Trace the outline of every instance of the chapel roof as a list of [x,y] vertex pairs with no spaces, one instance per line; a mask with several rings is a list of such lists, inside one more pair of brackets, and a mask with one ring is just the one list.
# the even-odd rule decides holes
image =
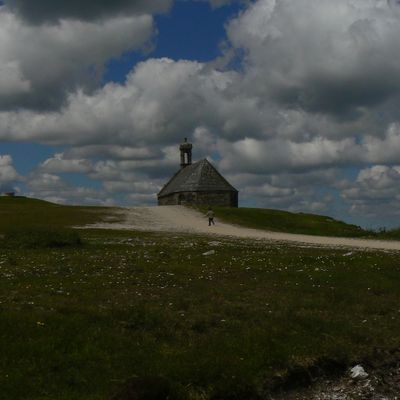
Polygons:
[[202,191],[238,191],[231,185],[230,185],[207,159],[203,159],[193,164],[188,165],[178,171],[161,190],[158,195],[159,198],[170,194],[179,192]]

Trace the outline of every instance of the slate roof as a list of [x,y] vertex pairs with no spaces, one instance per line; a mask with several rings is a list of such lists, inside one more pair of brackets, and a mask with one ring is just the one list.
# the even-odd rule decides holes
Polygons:
[[204,159],[193,164],[187,166],[179,170],[161,190],[158,195],[159,198],[174,193],[192,191],[238,191],[231,185],[230,185],[207,159]]

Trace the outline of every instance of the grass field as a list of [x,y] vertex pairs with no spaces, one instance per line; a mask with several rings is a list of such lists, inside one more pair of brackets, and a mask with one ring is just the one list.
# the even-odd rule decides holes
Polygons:
[[[286,376],[295,368],[321,364],[327,360],[347,365],[370,356],[376,347],[382,350],[399,348],[400,342],[400,257],[398,253],[302,247],[258,241],[222,239],[213,240],[208,237],[127,232],[83,230],[79,232],[82,243],[68,242],[66,246],[49,246],[48,242],[14,248],[0,245],[0,398],[18,400],[107,400],[130,377],[162,377],[172,383],[173,399],[255,399],[266,394],[276,380]],[[103,210],[67,207],[49,212],[59,229],[67,229],[73,221],[107,217]],[[2,202],[0,233],[8,231],[7,209]],[[45,229],[45,223],[31,216],[29,225]],[[15,204],[11,214],[19,212]],[[46,204],[38,214],[45,213]],[[213,249],[215,254],[203,255]]]
[[53,229],[69,227],[88,224],[100,221],[105,218],[109,219],[113,217],[110,213],[109,209],[101,207],[65,206],[52,203],[41,200],[23,197],[0,197],[0,232],[7,230],[13,230],[44,227]]
[[219,219],[227,222],[252,228],[280,232],[326,236],[351,237],[372,237],[376,235],[373,232],[365,230],[355,225],[347,224],[341,221],[336,220],[330,217],[303,213],[295,213],[278,210],[250,208],[237,208],[215,207],[214,210]]

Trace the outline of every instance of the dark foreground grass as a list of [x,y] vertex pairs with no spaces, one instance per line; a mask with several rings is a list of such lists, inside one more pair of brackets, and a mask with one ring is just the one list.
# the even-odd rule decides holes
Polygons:
[[216,217],[226,222],[253,228],[281,232],[327,236],[350,237],[371,237],[376,236],[373,232],[364,230],[358,226],[345,223],[334,219],[330,217],[312,214],[287,212],[287,211],[253,208],[238,208],[214,207]]
[[0,241],[0,249],[9,249],[18,250],[22,249],[51,248],[73,247],[82,245],[82,241],[78,231],[73,229],[45,227],[37,227],[35,228],[20,229],[22,228],[7,229],[3,232]]
[[[162,376],[172,382],[181,399],[209,399],[218,394],[239,393],[245,387],[249,392],[265,393],[275,376],[284,376],[293,366],[309,366],[324,358],[349,363],[367,356],[374,348],[391,349],[400,346],[400,257],[398,253],[320,249],[272,243],[223,240],[212,242],[210,238],[159,235],[127,232],[81,232],[85,243],[83,247],[44,249],[1,250],[0,256],[0,398],[18,400],[87,400],[108,399],[128,377]],[[213,249],[215,254],[207,256],[202,254]]]

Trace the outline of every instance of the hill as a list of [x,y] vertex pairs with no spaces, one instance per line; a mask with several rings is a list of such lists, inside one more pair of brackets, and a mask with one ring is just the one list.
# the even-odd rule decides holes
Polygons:
[[216,207],[214,210],[219,219],[225,222],[251,228],[271,231],[322,236],[355,237],[370,237],[375,236],[373,232],[365,230],[358,226],[345,223],[326,216],[303,213],[295,213],[279,210],[252,208],[230,208]]
[[379,238],[385,239],[400,240],[400,228],[395,228],[390,230],[384,231],[380,231],[379,234]]
[[[400,229],[395,229],[382,232],[375,232],[325,216],[306,213],[296,213],[279,210],[255,208],[236,208],[214,207],[217,219],[224,222],[244,227],[276,232],[312,235],[319,236],[386,239],[400,239]],[[66,228],[76,226],[81,226],[104,222],[117,222],[120,218],[117,207],[89,206],[81,206],[61,205],[38,199],[19,196],[13,197],[0,197],[0,232],[11,229],[39,227]],[[203,208],[199,210],[203,212],[207,209]]]
[[[325,236],[350,237],[396,238],[400,237],[399,229],[378,234],[344,222],[325,216],[303,213],[295,213],[278,210],[254,208],[235,208],[215,207],[215,212],[218,219],[224,222],[245,227],[276,232]],[[49,227],[58,228],[88,225],[105,221],[109,222],[118,219],[115,212],[117,208],[93,206],[79,206],[61,205],[38,199],[16,196],[18,197],[0,197],[0,231],[30,227]]]
[[94,223],[106,218],[110,213],[110,208],[89,206],[69,206],[56,204],[42,200],[19,196],[14,197],[0,197],[0,231],[12,229],[33,228],[46,227],[50,226],[54,228],[72,227],[73,226]]

